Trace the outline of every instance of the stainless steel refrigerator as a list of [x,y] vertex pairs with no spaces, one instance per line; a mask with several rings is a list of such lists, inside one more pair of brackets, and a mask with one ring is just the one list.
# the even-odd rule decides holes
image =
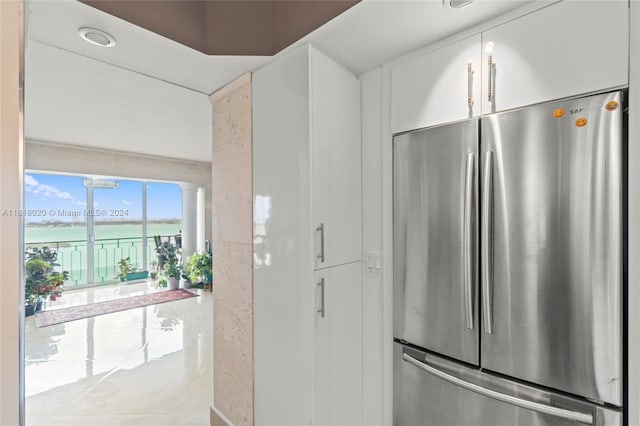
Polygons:
[[625,130],[622,91],[542,104],[394,136],[394,424],[401,426],[538,426],[581,425],[614,426],[623,425],[623,296],[625,253]]

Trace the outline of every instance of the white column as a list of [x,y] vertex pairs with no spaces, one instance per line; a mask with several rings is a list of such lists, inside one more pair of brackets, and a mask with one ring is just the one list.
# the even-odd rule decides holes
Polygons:
[[206,239],[205,234],[205,187],[199,187],[197,191],[197,235],[196,246],[199,250],[204,248],[205,240]]
[[198,208],[197,210],[198,191],[199,185],[188,183],[181,183],[182,193],[182,258],[185,259],[197,250],[197,222]]

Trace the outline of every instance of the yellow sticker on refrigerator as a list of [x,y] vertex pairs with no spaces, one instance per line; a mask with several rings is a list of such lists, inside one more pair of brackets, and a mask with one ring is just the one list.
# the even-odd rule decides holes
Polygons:
[[587,119],[583,117],[579,117],[581,118],[576,119],[575,124],[578,127],[582,127],[586,126],[587,122]]
[[564,117],[565,113],[565,111],[563,108],[559,108],[555,110],[554,110],[553,114],[555,118],[560,118]]
[[617,109],[619,105],[618,102],[614,101],[610,101],[605,105],[605,109],[609,111],[613,111]]

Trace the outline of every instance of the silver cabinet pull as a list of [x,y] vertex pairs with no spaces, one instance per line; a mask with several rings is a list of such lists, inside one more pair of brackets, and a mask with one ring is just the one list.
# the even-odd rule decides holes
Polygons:
[[403,352],[402,357],[404,361],[409,363],[424,371],[450,383],[468,390],[493,399],[512,405],[564,419],[591,425],[593,424],[593,415],[569,410],[505,394],[468,382],[438,369],[432,366],[418,360]]
[[467,329],[474,329],[474,324],[473,299],[474,271],[472,258],[474,253],[473,246],[473,204],[474,182],[475,153],[469,152],[466,157],[465,180],[464,215],[463,234],[463,252],[464,296],[466,325]]
[[317,256],[317,259],[322,263],[326,262],[325,261],[325,257],[324,238],[324,225],[322,222],[316,229],[316,231],[320,233],[320,252]]
[[481,248],[482,286],[482,311],[484,330],[485,334],[492,334],[492,313],[493,296],[492,292],[493,254],[493,176],[493,151],[487,151],[484,158],[483,189],[482,205],[483,205],[481,240],[482,242]]
[[488,55],[488,101],[491,102],[495,101],[495,76],[496,64],[493,60],[492,55]]
[[473,117],[473,107],[474,103],[473,96],[473,79],[474,71],[472,67],[472,63],[470,61],[467,66],[468,82],[468,94],[467,103],[469,111],[469,118]]
[[320,308],[317,309],[317,313],[320,313],[322,318],[326,317],[325,316],[325,280],[323,277],[317,284],[320,288]]

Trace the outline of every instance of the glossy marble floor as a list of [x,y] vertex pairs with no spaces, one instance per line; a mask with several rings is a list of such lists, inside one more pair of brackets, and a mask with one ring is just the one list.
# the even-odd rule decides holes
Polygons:
[[[212,297],[210,291],[194,290],[199,293],[198,297],[104,315],[47,327],[37,328],[33,316],[25,319],[25,355],[26,425],[172,425],[209,425],[209,407],[213,401],[212,344]],[[65,292],[63,297],[51,304],[50,309],[73,306],[158,291],[152,281],[134,284],[105,286]]]

